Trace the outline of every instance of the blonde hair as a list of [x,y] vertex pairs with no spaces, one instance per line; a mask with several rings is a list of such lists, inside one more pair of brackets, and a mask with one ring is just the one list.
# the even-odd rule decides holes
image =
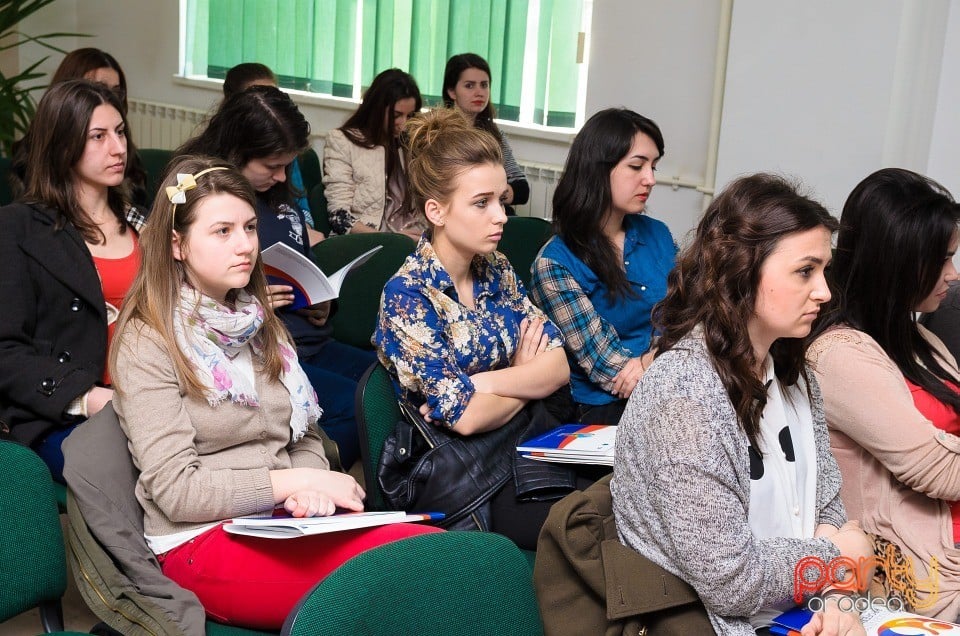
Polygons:
[[456,188],[457,176],[474,167],[486,164],[503,165],[502,151],[499,143],[492,134],[471,125],[461,113],[452,109],[436,109],[407,121],[405,128],[406,144],[410,158],[407,171],[415,205],[423,214],[426,201],[431,199],[447,204]]
[[[140,321],[159,333],[162,343],[170,353],[177,374],[187,395],[200,398],[207,388],[199,381],[191,363],[177,344],[172,325],[173,316],[180,301],[180,287],[188,280],[184,263],[174,258],[172,230],[185,239],[196,218],[197,207],[206,197],[216,194],[227,194],[237,197],[256,209],[255,193],[247,180],[233,167],[221,160],[202,156],[177,157],[168,168],[154,203],[147,223],[140,237],[141,267],[124,301],[116,327],[115,342],[119,342],[122,334],[136,321]],[[262,366],[272,379],[279,379],[282,369],[282,359],[279,347],[280,341],[291,342],[289,335],[279,318],[269,308],[265,279],[261,259],[256,258],[250,279],[244,290],[259,301],[264,310],[264,320],[260,335],[262,346]],[[185,202],[174,206],[166,194],[165,187],[177,184],[177,173],[196,174],[214,167],[226,168],[205,173],[197,179],[196,187],[185,191]],[[118,344],[110,348],[109,366],[116,391],[122,391],[123,377],[117,372],[116,365],[119,348]],[[229,303],[236,299],[236,290],[231,290],[226,297]]]

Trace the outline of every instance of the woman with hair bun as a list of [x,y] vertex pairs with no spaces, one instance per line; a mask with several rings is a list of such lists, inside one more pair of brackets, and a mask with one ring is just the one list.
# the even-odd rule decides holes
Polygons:
[[843,500],[852,514],[863,520],[864,529],[900,546],[911,563],[917,589],[907,591],[917,613],[955,622],[960,609],[960,438],[960,369],[942,341],[915,320],[915,312],[932,312],[938,308],[958,274],[952,262],[957,249],[960,206],[940,184],[909,170],[889,168],[871,174],[852,190],[843,208],[832,279],[836,292],[817,328],[808,354],[811,366],[822,388],[833,450],[843,474]]
[[[495,251],[507,219],[504,208],[507,186],[500,146],[492,135],[474,127],[455,111],[437,109],[413,120],[406,125],[410,153],[409,176],[416,206],[431,225],[414,252],[384,287],[378,325],[374,335],[380,359],[392,375],[400,400],[427,420],[468,439],[505,426],[531,402],[544,399],[568,382],[569,373],[559,331],[530,301],[506,257]],[[496,492],[476,493],[487,504],[492,530],[507,535],[523,547],[535,549],[537,536],[551,502],[524,502],[517,497],[513,478]],[[459,476],[433,474],[430,479],[452,479]],[[516,457],[515,447],[502,450]]]
[[[821,305],[831,299],[824,272],[831,259],[831,236],[837,221],[819,204],[799,194],[791,184],[778,177],[760,174],[736,179],[713,200],[670,276],[665,299],[654,309],[654,323],[659,332],[656,358],[631,396],[618,428],[612,492],[617,529],[622,542],[690,584],[697,592],[718,635],[752,635],[770,625],[773,618],[794,605],[796,568],[803,558],[814,557],[828,563],[839,555],[856,559],[873,555],[871,544],[855,522],[848,522],[840,496],[840,474],[830,450],[819,387],[805,366],[804,343]],[[815,614],[802,635],[865,634],[856,614],[840,611],[838,598],[822,588],[824,612]]]

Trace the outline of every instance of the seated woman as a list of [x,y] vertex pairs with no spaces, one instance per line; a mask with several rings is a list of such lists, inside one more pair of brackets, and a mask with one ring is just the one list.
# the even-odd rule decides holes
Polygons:
[[217,159],[182,157],[175,159],[142,238],[144,261],[119,318],[117,347],[111,352],[111,367],[117,382],[114,404],[139,474],[135,493],[144,510],[145,537],[166,575],[198,596],[209,616],[219,621],[258,629],[277,630],[300,596],[351,556],[382,543],[437,529],[405,524],[306,537],[293,541],[273,541],[227,534],[221,522],[232,517],[269,513],[278,505],[296,517],[331,515],[337,508],[362,511],[364,491],[351,476],[330,470],[315,424],[321,413],[316,396],[298,362],[292,342],[281,321],[266,309],[268,295],[258,248],[256,198],[247,179]]
[[[718,634],[752,634],[793,604],[795,568],[803,557],[817,557],[825,563],[841,555],[855,559],[872,555],[871,544],[855,522],[847,522],[840,496],[840,474],[831,455],[819,388],[804,365],[804,341],[821,305],[831,298],[823,272],[831,259],[831,235],[837,223],[821,205],[801,195],[781,178],[760,174],[735,180],[712,202],[669,277],[667,295],[654,311],[654,323],[659,332],[656,358],[631,395],[618,430],[612,492],[616,522],[622,542],[689,583],[698,593]],[[838,610],[836,597],[826,596],[824,613],[817,613],[803,634],[863,634],[857,615]]]
[[[529,300],[506,257],[495,251],[507,218],[502,204],[507,188],[499,145],[493,136],[471,126],[456,113],[443,109],[430,112],[407,123],[411,158],[409,172],[415,202],[432,227],[384,289],[378,325],[374,335],[381,361],[393,375],[400,399],[438,426],[449,427],[456,435],[469,436],[503,427],[532,400],[541,400],[567,383],[569,374],[559,332]],[[492,529],[513,539],[521,547],[535,549],[537,536],[551,502],[519,502],[512,479],[496,493],[476,493],[491,502]],[[515,456],[515,447],[503,451]]]
[[608,109],[591,116],[574,140],[553,198],[553,223],[557,235],[547,243],[534,263],[530,297],[562,331],[571,368],[571,387],[579,418],[586,422],[618,423],[627,399],[653,357],[648,351],[652,337],[651,310],[665,295],[667,275],[675,263],[676,247],[667,225],[644,214],[648,198],[656,182],[655,169],[664,151],[663,137],[655,122],[628,109]]
[[[933,312],[945,297],[949,282],[958,277],[951,259],[957,250],[960,207],[942,186],[921,175],[903,169],[884,169],[871,174],[853,189],[843,208],[832,279],[836,294],[817,327],[807,356],[821,386],[833,450],[843,475],[842,497],[851,514],[862,520],[864,529],[899,545],[912,563],[917,582],[916,612],[954,622],[960,611],[960,513],[960,433],[960,375],[956,361],[939,339],[915,321],[914,312]],[[938,575],[931,574],[933,557],[937,562]]]
[[[222,88],[225,99],[245,90],[251,86],[270,86],[279,87],[278,79],[273,71],[264,64],[252,62],[238,64],[228,69],[225,75]],[[290,164],[290,184],[295,197],[296,204],[304,213],[308,226],[312,229],[315,224],[312,216],[307,191],[306,193],[298,157]]]
[[414,209],[409,195],[404,155],[399,138],[406,121],[421,109],[422,101],[418,86],[412,76],[398,69],[389,69],[376,76],[364,95],[360,106],[341,127],[328,132],[323,158],[325,195],[328,201],[332,233],[391,231],[405,233],[418,240],[427,223]]
[[130,203],[123,185],[127,158],[126,122],[118,96],[104,85],[85,80],[72,80],[56,84],[43,95],[25,138],[27,178],[21,201],[0,210],[0,253],[3,257],[0,279],[4,307],[0,314],[0,419],[18,441],[32,446],[48,464],[55,479],[62,482],[62,442],[79,422],[100,410],[113,396],[105,364],[114,320],[141,261],[136,234],[145,219]]
[[511,205],[524,205],[529,199],[530,189],[523,170],[515,159],[509,142],[494,121],[495,112],[490,100],[491,73],[489,65],[485,59],[473,53],[465,53],[452,56],[446,63],[442,88],[442,98],[446,107],[458,110],[475,126],[492,134],[497,140],[500,146],[508,183],[507,193],[504,199],[508,215],[514,215]]
[[[222,158],[236,166],[257,191],[258,233],[262,249],[281,242],[307,257],[312,258],[304,213],[293,203],[288,178],[289,166],[309,142],[309,125],[296,105],[288,95],[275,87],[258,85],[225,99],[202,131],[176,151],[176,155],[207,155]],[[293,302],[292,287],[272,284],[269,288],[269,306],[280,311],[280,316],[296,342],[299,357],[312,384],[322,394],[325,413],[320,425],[340,446],[342,465],[348,469],[359,456],[354,400],[357,383],[363,373],[376,359],[373,353],[337,342],[332,336],[332,329],[326,322],[331,306],[329,302],[313,308],[294,310],[282,309]]]
[[923,314],[920,319],[920,323],[939,338],[944,344],[955,360],[960,358],[960,284],[955,283],[950,285],[949,290],[937,309],[929,313]]
[[[66,55],[52,76],[51,86],[67,80],[85,79],[100,83],[116,93],[120,103],[122,112],[125,118],[128,112],[127,89],[126,77],[120,65],[112,55],[98,48],[87,47],[73,50]],[[142,206],[146,203],[146,171],[140,159],[128,129],[126,133],[127,143],[126,183],[132,203]],[[25,183],[27,149],[22,141],[18,146],[13,161],[12,173],[15,188],[19,190]]]

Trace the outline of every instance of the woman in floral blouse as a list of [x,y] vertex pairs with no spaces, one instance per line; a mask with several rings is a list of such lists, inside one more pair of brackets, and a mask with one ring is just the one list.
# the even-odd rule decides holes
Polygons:
[[[508,188],[499,145],[492,135],[469,125],[457,112],[437,109],[407,124],[411,159],[408,173],[416,205],[432,226],[395,276],[385,286],[375,339],[381,361],[393,375],[400,399],[420,411],[426,420],[467,437],[504,426],[531,401],[547,397],[568,382],[569,371],[559,330],[527,299],[525,290],[505,257],[495,250],[507,220],[503,200]],[[509,483],[491,499],[492,529],[512,537],[520,546],[533,546],[550,503],[520,503]]]

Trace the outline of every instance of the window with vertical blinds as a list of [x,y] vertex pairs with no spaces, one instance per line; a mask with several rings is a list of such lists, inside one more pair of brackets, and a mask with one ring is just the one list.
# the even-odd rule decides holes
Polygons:
[[445,61],[454,54],[472,52],[483,56],[491,66],[491,100],[500,119],[552,127],[573,128],[578,122],[579,87],[586,77],[581,59],[593,0],[187,0],[184,18],[184,76],[222,79],[227,69],[240,62],[262,62],[273,69],[283,87],[321,94],[358,99],[378,72],[396,66],[414,75],[427,104],[439,105]]

